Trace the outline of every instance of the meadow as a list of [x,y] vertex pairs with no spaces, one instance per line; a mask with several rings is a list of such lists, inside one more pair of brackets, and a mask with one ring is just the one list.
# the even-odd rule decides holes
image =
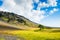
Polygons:
[[0,31],[0,33],[6,34],[9,35],[13,35],[23,38],[23,40],[60,40],[60,32],[54,32],[48,31],[50,32],[46,31],[39,31],[27,30],[10,30],[6,31]]
[[[5,28],[7,26],[8,26],[10,25],[2,22],[0,24],[0,37],[1,35],[1,34],[9,36],[7,35],[10,35],[15,36],[19,38],[16,40],[60,40],[60,29],[53,29],[55,28],[51,29],[47,29],[39,30],[41,28],[27,28],[23,30],[19,30],[15,29],[17,30],[13,29],[13,30],[9,28],[5,29],[2,28],[1,30],[1,26],[3,26]],[[4,37],[0,38],[0,40],[6,40],[3,38]],[[10,26],[12,26],[11,24]]]

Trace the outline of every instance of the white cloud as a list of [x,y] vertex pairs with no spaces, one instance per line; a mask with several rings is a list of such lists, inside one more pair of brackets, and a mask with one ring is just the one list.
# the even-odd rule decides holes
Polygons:
[[38,0],[32,0],[36,3],[38,3],[40,1]]
[[49,6],[53,7],[57,6],[57,0],[47,0],[47,3],[43,2],[41,2],[38,4],[38,8],[37,9],[44,7],[49,7]]
[[[22,15],[35,22],[39,23],[39,21],[43,19],[45,16],[44,17],[45,11],[37,10],[32,10],[33,8],[33,4],[32,6],[33,1],[31,0],[4,0],[4,2],[1,8],[0,9],[4,11],[6,11],[13,12],[17,14]],[[38,2],[38,0],[37,1],[35,0],[35,2]]]
[[48,13],[51,15],[58,11],[58,10],[59,9],[55,8]]
[[52,9],[55,11],[58,11],[58,9],[56,8]]
[[48,4],[51,6],[57,6],[57,0],[48,0]]
[[[57,0],[47,0],[47,3],[44,2],[41,2],[38,4],[37,10],[40,10],[41,8],[46,8],[46,7],[56,7],[57,6]],[[56,8],[53,9],[53,10],[51,10],[48,12],[49,13],[49,15],[52,15],[54,12],[57,12],[59,10]],[[45,11],[46,14],[47,12],[46,12],[47,10]],[[48,9],[49,10],[49,9]]]
[[9,11],[7,10],[2,7],[0,7],[0,11]]
[[46,11],[37,10],[33,10],[32,12],[33,16],[31,16],[35,19],[31,19],[36,21],[33,21],[39,23],[40,21],[41,20],[46,17],[44,16],[45,12]]

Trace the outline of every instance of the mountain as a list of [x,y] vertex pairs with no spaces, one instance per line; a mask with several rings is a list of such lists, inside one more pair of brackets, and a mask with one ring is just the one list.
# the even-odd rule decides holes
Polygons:
[[40,24],[35,23],[24,17],[25,16],[18,15],[14,13],[10,12],[6,12],[0,11],[0,21],[2,21],[6,23],[7,23],[18,26],[19,27],[34,27],[35,28],[39,26]]

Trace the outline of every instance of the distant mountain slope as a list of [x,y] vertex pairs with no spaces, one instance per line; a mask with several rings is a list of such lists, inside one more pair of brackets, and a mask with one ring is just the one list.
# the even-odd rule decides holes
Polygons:
[[22,27],[20,26],[26,27],[24,26],[29,27],[38,27],[40,25],[38,24],[33,22],[23,16],[15,14],[15,13],[6,12],[0,11],[0,21],[6,22],[12,24],[12,25],[16,25]]

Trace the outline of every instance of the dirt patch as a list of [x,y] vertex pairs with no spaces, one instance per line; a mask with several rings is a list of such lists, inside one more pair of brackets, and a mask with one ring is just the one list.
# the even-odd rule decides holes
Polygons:
[[10,35],[0,34],[0,40],[24,40],[24,38],[16,36]]

